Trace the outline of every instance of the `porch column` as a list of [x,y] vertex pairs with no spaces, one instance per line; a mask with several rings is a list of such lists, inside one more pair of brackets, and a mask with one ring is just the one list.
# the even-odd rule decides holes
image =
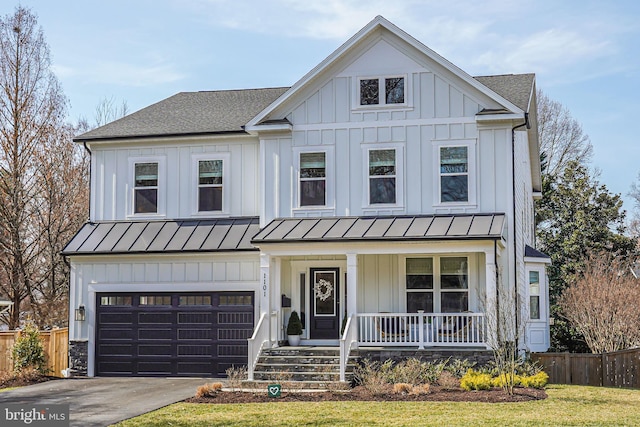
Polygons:
[[346,253],[347,261],[347,305],[346,307],[347,315],[351,316],[357,313],[357,272],[358,274],[357,265],[357,254],[353,253]]
[[[485,257],[486,263],[485,268],[486,280],[486,292],[484,304],[485,306],[485,327],[487,332],[487,336],[485,336],[485,342],[496,338],[498,325],[497,308],[497,292],[496,269],[496,258],[493,251],[485,251]],[[489,328],[494,328],[497,330],[489,330]]]
[[281,258],[277,257],[275,260],[275,268],[273,280],[273,292],[271,292],[271,334],[270,339],[276,347],[279,340],[285,338],[281,336],[282,330],[282,310],[281,303],[282,305],[281,292]]
[[267,318],[265,319],[269,329],[267,336],[271,338],[270,299],[270,271],[271,257],[267,254],[260,253],[260,267],[261,279],[258,298],[259,302],[259,310],[260,314],[266,314]]

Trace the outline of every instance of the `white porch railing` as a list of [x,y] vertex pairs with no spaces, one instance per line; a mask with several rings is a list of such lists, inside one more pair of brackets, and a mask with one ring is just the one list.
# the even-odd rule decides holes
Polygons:
[[261,352],[265,345],[269,343],[269,313],[262,313],[253,333],[252,337],[248,339],[248,380],[252,381],[253,379],[255,367]]
[[481,346],[486,347],[486,322],[484,313],[358,313],[358,346],[417,346],[421,349],[434,346]]
[[340,381],[346,381],[346,369],[348,364],[349,356],[353,347],[357,347],[358,339],[358,331],[355,316],[351,316],[347,319],[342,337],[340,339]]

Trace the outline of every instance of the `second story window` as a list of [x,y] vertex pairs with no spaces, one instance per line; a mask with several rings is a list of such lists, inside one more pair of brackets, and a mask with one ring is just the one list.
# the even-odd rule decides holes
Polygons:
[[326,153],[322,152],[302,152],[300,155],[300,198],[299,202],[301,207],[306,206],[326,206]]
[[144,163],[135,163],[134,170],[134,214],[158,213],[158,163]]
[[447,202],[469,202],[469,178],[468,147],[464,146],[449,146],[440,148],[440,201],[444,203]]
[[396,179],[397,175],[396,160],[396,149],[372,150],[369,153],[369,204],[396,204]]
[[198,212],[222,211],[223,205],[223,160],[202,160],[198,161]]
[[359,80],[359,106],[384,105],[388,105],[405,104],[405,77],[382,77],[380,78],[364,78]]

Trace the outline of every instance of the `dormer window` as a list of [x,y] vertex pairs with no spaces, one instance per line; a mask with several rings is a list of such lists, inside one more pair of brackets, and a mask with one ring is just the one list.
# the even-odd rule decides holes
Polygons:
[[405,77],[394,76],[388,77],[364,78],[359,80],[359,106],[391,105],[406,104],[405,87]]

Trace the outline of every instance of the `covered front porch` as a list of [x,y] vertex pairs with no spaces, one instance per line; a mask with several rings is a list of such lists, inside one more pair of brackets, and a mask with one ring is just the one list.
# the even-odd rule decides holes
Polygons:
[[[249,374],[262,349],[287,345],[286,325],[292,312],[297,310],[303,323],[302,346],[340,346],[341,380],[350,354],[356,348],[377,347],[426,349],[433,348],[486,349],[490,333],[489,328],[498,289],[497,271],[504,248],[502,238],[503,214],[450,216],[370,218],[295,219],[277,220],[263,229],[252,242],[261,249],[261,293],[259,297],[260,318],[249,343]],[[420,236],[408,237],[408,231],[422,228]],[[322,237],[316,238],[313,232],[318,226],[324,230]],[[326,237],[337,229],[341,230],[338,236]],[[428,233],[434,226],[445,231]]]

